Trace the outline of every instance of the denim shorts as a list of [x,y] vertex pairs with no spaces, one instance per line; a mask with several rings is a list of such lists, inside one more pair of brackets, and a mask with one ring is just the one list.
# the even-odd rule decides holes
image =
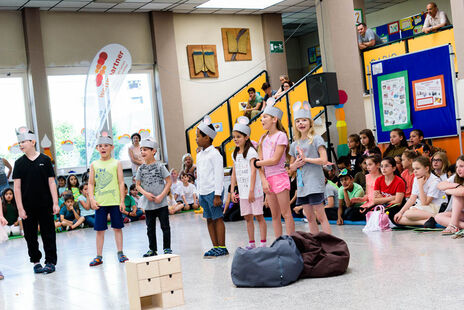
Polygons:
[[111,227],[115,229],[120,229],[124,227],[123,218],[118,206],[102,206],[97,210],[95,210],[95,220],[94,231],[102,231],[107,230],[108,226],[107,225],[107,218],[109,213],[110,215],[111,223]]
[[[203,217],[207,219],[210,219],[215,220],[223,217],[223,213],[222,202],[220,206],[216,207],[215,207],[213,203],[215,195],[214,191],[212,193],[205,195],[200,195],[199,200],[200,205],[203,209]],[[221,202],[223,199],[223,195],[221,195]]]
[[324,194],[325,193],[316,193],[314,194],[310,194],[306,196],[302,197],[297,197],[296,204],[296,206],[307,205],[318,205],[323,204],[325,199]]

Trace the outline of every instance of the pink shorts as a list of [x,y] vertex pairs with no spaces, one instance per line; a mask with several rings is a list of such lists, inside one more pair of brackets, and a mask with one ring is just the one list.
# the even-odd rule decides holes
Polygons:
[[266,178],[269,184],[270,190],[272,193],[277,194],[284,191],[285,190],[290,190],[290,180],[288,174],[285,172],[280,174],[271,176]]
[[255,198],[254,202],[250,203],[248,199],[240,199],[240,206],[241,216],[250,215],[262,215],[263,213],[263,201],[264,201],[263,197],[259,197]]

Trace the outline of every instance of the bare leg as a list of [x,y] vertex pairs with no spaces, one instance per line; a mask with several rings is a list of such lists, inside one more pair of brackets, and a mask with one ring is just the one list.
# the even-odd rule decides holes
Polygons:
[[217,246],[225,246],[225,227],[224,222],[222,217],[213,221],[215,227],[217,243]]
[[464,207],[464,197],[458,196],[453,196],[453,201],[450,224],[457,226],[455,227],[460,227],[460,219],[462,216],[462,211]]
[[97,252],[97,256],[102,256],[102,253],[104,241],[105,231],[97,231],[96,234],[96,242]]
[[319,229],[317,224],[315,211],[313,206],[308,204],[306,205],[302,205],[304,211],[303,212],[307,219],[308,220],[309,230],[311,234],[315,234],[319,233]]
[[409,209],[404,213],[399,222],[399,224],[406,225],[424,225],[425,222],[431,217],[433,217],[433,214],[429,212],[423,210],[413,209]]
[[266,240],[267,236],[267,226],[264,217],[264,215],[257,215],[256,218],[258,222],[260,230],[260,234],[261,240]]
[[275,237],[277,238],[281,236],[282,234],[281,214],[281,210],[278,203],[276,195],[271,193],[266,196],[272,216],[272,223],[274,231]]
[[122,229],[113,229],[115,237],[116,247],[117,245],[117,250],[118,252],[123,251],[123,236]]
[[436,222],[441,225],[445,227],[446,227],[449,225],[451,218],[451,212],[442,212],[444,213],[439,213],[434,217]]
[[324,209],[324,205],[322,204],[318,205],[314,205],[313,207],[315,210],[316,215],[317,219],[321,225],[322,231],[328,234],[330,234],[332,233],[330,224],[328,220]]
[[247,214],[249,215],[245,215],[244,217],[246,221],[247,230],[249,239],[249,241],[254,241],[254,230],[253,215],[251,214]]
[[286,231],[287,235],[289,235],[295,232],[295,223],[291,212],[290,205],[289,191],[287,190],[286,190],[282,192],[277,194],[276,194],[278,202],[282,215],[284,218],[286,227]]
[[77,221],[77,222],[70,227],[73,229],[74,229],[78,227],[85,221],[85,217],[81,216]]
[[213,246],[218,246],[218,243],[215,225],[213,220],[211,219],[207,219],[207,224],[208,230]]
[[71,221],[64,219],[61,221],[61,225],[64,227],[72,227],[73,223]]

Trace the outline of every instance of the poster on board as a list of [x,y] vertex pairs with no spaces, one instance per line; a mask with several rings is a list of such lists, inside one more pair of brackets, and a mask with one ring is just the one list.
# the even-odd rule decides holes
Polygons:
[[395,128],[406,129],[412,127],[410,116],[408,79],[408,73],[406,70],[384,75],[378,77],[378,83],[379,103],[382,131],[389,131]]
[[414,105],[415,111],[419,111],[424,110],[440,108],[446,106],[446,102],[444,84],[444,75],[440,75],[413,81],[412,82],[414,101]]

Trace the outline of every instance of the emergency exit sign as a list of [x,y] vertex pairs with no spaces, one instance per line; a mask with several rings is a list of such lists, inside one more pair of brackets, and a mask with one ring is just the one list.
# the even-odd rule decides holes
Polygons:
[[273,53],[283,53],[283,49],[284,49],[283,45],[283,41],[270,41],[270,52]]

